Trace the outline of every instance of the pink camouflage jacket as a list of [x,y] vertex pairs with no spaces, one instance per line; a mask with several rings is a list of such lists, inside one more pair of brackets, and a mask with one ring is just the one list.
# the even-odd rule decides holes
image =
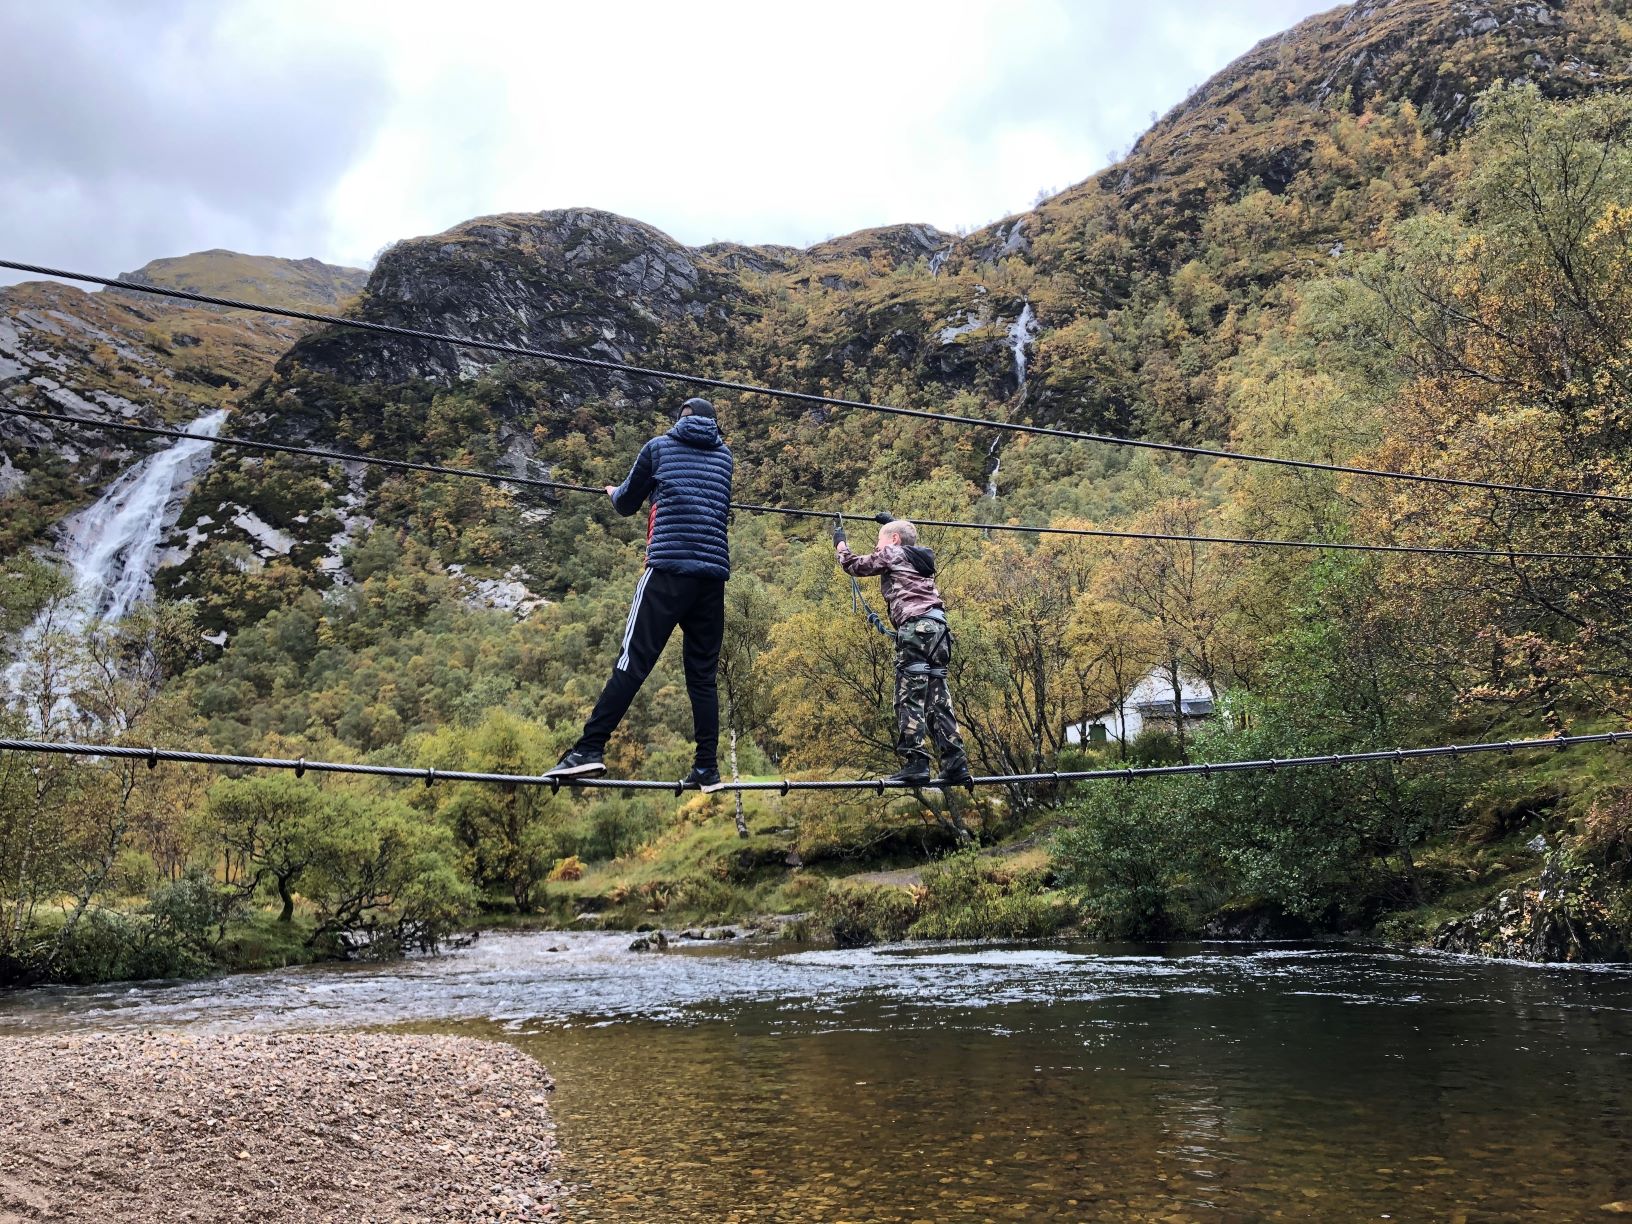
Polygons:
[[844,541],[836,544],[837,559],[844,571],[854,577],[879,576],[888,616],[896,628],[935,609],[944,609],[944,602],[934,579],[935,565],[933,550],[919,546],[887,546],[865,555],[855,554]]

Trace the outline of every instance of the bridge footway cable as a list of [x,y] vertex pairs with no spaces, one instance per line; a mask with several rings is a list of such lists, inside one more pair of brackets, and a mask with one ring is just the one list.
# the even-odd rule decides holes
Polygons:
[[[420,782],[425,785],[457,782],[548,787],[553,790],[643,790],[681,792],[697,788],[666,781],[648,779],[562,778],[534,775],[447,770],[427,767],[260,757],[145,746],[9,739],[0,739],[0,752],[34,753],[141,760],[151,769],[161,762],[188,763],[217,767],[294,770],[299,777],[309,772],[372,776]],[[1632,741],[1630,731],[1318,755],[1298,758],[1190,763],[1165,766],[980,776],[963,785],[974,787],[1060,784],[1164,777],[1339,766],[1347,764],[1393,764],[1412,759],[1455,758],[1472,754],[1566,748],[1591,744],[1604,745]],[[724,791],[788,793],[792,791],[919,791],[945,788],[935,784],[920,786],[874,778],[850,779],[790,779],[726,783]]]

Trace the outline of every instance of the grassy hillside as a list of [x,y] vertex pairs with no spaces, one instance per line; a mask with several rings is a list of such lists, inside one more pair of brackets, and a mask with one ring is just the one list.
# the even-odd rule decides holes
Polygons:
[[[295,259],[248,255],[219,248],[183,256],[155,259],[134,272],[123,273],[120,278],[135,283],[175,288],[214,296],[229,297],[300,309],[331,311],[351,299],[365,287],[368,273],[361,269],[329,265],[313,258]],[[149,302],[160,302],[164,299],[142,298]]]

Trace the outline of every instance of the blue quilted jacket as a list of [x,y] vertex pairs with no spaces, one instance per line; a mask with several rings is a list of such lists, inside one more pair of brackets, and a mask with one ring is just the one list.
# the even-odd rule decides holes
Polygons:
[[651,569],[698,577],[727,579],[730,572],[727,526],[734,465],[732,453],[721,437],[716,420],[701,415],[682,417],[667,433],[652,439],[643,447],[626,479],[612,496],[613,506],[621,515],[633,515],[649,496],[652,501],[648,524],[647,565]]

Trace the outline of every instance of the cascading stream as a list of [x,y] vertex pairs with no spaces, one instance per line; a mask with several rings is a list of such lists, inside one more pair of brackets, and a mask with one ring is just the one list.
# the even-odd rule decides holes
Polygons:
[[[75,587],[69,608],[48,609],[22,634],[18,646],[19,659],[5,670],[5,692],[15,700],[27,669],[27,646],[47,630],[77,634],[94,620],[118,621],[149,594],[164,533],[170,525],[178,497],[204,469],[212,443],[188,438],[142,460],[120,475],[93,505],[64,521],[68,537],[65,559]],[[217,435],[228,416],[226,410],[215,410],[186,425],[187,432]]]
[[[1028,300],[1023,302],[1021,313],[1007,329],[1008,342],[1012,357],[1017,384],[1017,393],[1024,391],[1027,374],[1027,348],[1039,330],[1035,314]],[[994,438],[988,453],[992,461],[984,494],[995,502],[999,495],[997,479],[1002,464],[998,452],[1001,441],[1001,436]]]
[[[81,626],[92,619],[119,620],[149,593],[159,548],[174,498],[199,474],[212,445],[190,438],[145,459],[121,475],[95,504],[70,520],[72,536],[66,556],[73,575]],[[201,416],[186,431],[216,435],[227,417],[224,409]]]
[[1018,387],[1023,388],[1026,380],[1027,368],[1026,349],[1039,330],[1035,314],[1028,300],[1024,302],[1021,313],[1009,327],[1007,333],[1015,371]]

